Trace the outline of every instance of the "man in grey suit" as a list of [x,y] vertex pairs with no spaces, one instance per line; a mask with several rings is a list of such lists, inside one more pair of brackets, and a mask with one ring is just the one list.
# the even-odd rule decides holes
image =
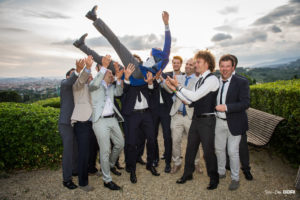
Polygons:
[[76,140],[74,135],[73,128],[71,125],[71,116],[73,112],[74,106],[74,100],[72,87],[78,77],[78,75],[83,68],[85,64],[83,59],[76,61],[76,70],[73,68],[66,73],[66,79],[61,81],[60,104],[60,114],[58,124],[59,131],[62,138],[63,144],[62,166],[63,170],[63,185],[69,189],[74,189],[78,187],[72,182],[72,170],[73,174],[77,173],[77,147]]
[[[93,129],[97,138],[100,150],[100,160],[102,172],[103,176],[104,186],[112,190],[120,190],[120,188],[117,184],[112,181],[112,177],[110,175],[110,169],[114,167],[117,159],[120,153],[124,146],[124,139],[120,128],[118,122],[117,117],[121,121],[125,121],[114,104],[114,96],[122,96],[123,90],[121,83],[121,78],[123,74],[124,70],[119,71],[118,63],[114,63],[115,67],[117,81],[116,86],[112,84],[114,80],[111,70],[107,69],[111,61],[110,56],[106,55],[102,60],[102,65],[103,65],[97,75],[89,85],[89,88],[91,95],[93,111],[92,117],[93,125]],[[125,72],[127,73],[133,67],[128,67]],[[111,146],[110,140],[114,145],[111,151],[110,144]],[[134,71],[132,69],[131,73]]]

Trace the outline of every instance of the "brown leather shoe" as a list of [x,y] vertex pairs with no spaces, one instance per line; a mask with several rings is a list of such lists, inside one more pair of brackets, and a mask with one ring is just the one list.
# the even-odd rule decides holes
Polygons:
[[181,166],[182,165],[175,166],[177,165],[174,165],[171,171],[171,174],[175,174],[176,173],[180,170]]
[[200,164],[196,165],[195,166],[195,171],[200,174],[203,174],[203,171],[201,167],[200,168]]

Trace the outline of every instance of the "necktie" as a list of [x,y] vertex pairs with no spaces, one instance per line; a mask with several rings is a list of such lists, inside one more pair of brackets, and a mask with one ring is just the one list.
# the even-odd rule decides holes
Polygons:
[[195,90],[197,90],[200,86],[201,80],[202,82],[203,77],[202,77],[196,82],[195,86]]
[[141,102],[142,101],[141,96],[141,92],[142,91],[138,90],[138,102]]
[[222,99],[223,94],[224,86],[226,83],[227,82],[229,81],[227,79],[226,81],[222,81],[223,83],[221,90],[220,99],[220,104],[223,104]]
[[[183,106],[183,110],[182,115],[185,116],[186,114],[186,109],[184,103]],[[184,85],[187,86],[188,84],[188,82],[191,77],[187,77],[186,75],[186,79]]]

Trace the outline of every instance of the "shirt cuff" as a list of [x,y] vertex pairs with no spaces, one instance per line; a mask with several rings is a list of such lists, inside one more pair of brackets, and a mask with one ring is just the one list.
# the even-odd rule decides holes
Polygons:
[[129,80],[125,80],[124,78],[124,83],[125,83],[129,85],[130,83],[130,81]]
[[105,67],[101,67],[100,70],[101,73],[104,74],[106,73],[107,69]]
[[148,86],[149,89],[153,89],[154,88],[153,84],[149,85]]
[[165,31],[170,31],[169,26],[170,25],[165,25]]
[[86,68],[85,67],[85,71],[88,73],[92,73],[90,72],[92,71]]

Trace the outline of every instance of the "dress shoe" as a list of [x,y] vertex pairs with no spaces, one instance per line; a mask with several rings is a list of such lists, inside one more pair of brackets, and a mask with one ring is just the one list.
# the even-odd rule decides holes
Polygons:
[[223,179],[226,178],[226,174],[220,174],[219,177],[219,179]]
[[86,192],[93,191],[94,189],[94,187],[87,185],[85,186],[80,186],[78,187]]
[[165,154],[163,154],[163,157],[162,155],[161,160],[165,160]]
[[152,167],[158,167],[158,161],[159,163],[158,159],[156,159],[154,160],[152,165],[154,166]]
[[135,171],[131,171],[130,174],[130,180],[132,183],[136,183],[137,181],[137,179]]
[[87,18],[93,21],[95,21],[97,18],[96,11],[98,7],[97,6],[96,4],[92,9],[92,10],[87,13],[86,16]]
[[111,190],[120,190],[121,188],[116,184],[112,181],[111,181],[107,183],[104,182],[104,186],[110,189]]
[[85,43],[85,38],[87,37],[88,33],[86,33],[83,35],[77,40],[73,43],[74,46],[78,48]]
[[203,174],[203,170],[201,169],[200,164],[196,164],[198,165],[195,165],[195,171],[200,174]]
[[155,167],[151,166],[147,166],[146,169],[150,171],[152,174],[152,175],[156,176],[160,176],[160,174],[156,171]]
[[67,187],[69,189],[76,189],[77,188],[77,184],[76,186],[72,181],[71,179],[70,181],[64,182],[63,180],[63,186]]
[[191,175],[187,176],[183,176],[175,182],[178,184],[184,184],[186,181],[194,179],[193,178],[193,176]]
[[253,177],[250,171],[245,171],[243,172],[244,174],[246,179],[250,181],[253,180]]
[[232,180],[230,184],[228,189],[232,191],[238,189],[239,187],[239,181],[233,180]]
[[145,165],[146,164],[141,157],[139,157],[136,162],[142,164],[140,165]]
[[120,170],[124,169],[125,168],[121,166],[118,160],[115,165],[116,168]]
[[180,170],[181,166],[182,165],[176,165],[178,166],[174,165],[171,171],[171,174],[175,174],[176,173]]
[[117,171],[118,170],[114,167],[110,168],[110,171],[114,174],[118,176],[121,176],[121,172]]
[[165,169],[165,171],[164,169],[165,173],[170,173],[171,171],[171,165],[170,164],[166,164]]
[[216,189],[219,183],[219,181],[213,180],[211,180],[207,188],[208,190],[212,190]]

